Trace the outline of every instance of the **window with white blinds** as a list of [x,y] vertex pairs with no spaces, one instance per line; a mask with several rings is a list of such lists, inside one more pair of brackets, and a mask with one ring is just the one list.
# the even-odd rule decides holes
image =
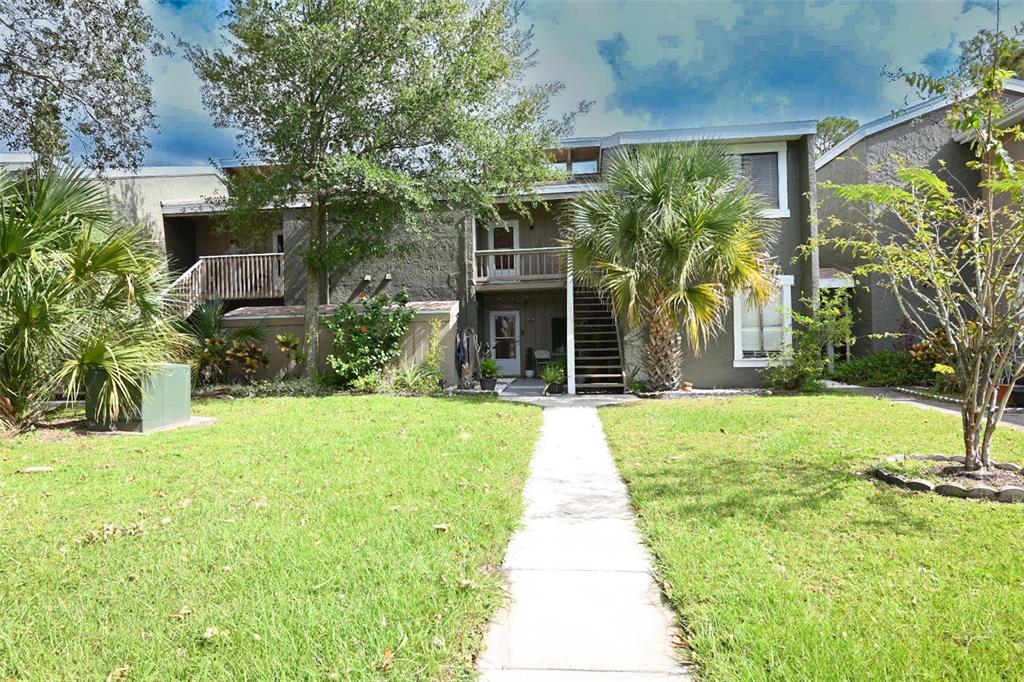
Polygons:
[[743,292],[735,293],[733,306],[735,351],[734,360],[734,367],[765,367],[772,356],[779,354],[791,341],[791,329],[790,310],[792,303],[791,289],[795,279],[790,275],[779,275],[778,280],[778,287],[771,299],[760,305],[754,302]]
[[743,303],[741,313],[741,350],[742,358],[767,358],[782,351],[783,347],[785,326],[781,290],[779,289],[772,298],[762,305],[757,305],[746,296],[742,296]]
[[769,208],[780,209],[779,172],[779,154],[774,152],[740,154],[741,171],[751,184],[753,190],[763,196]]

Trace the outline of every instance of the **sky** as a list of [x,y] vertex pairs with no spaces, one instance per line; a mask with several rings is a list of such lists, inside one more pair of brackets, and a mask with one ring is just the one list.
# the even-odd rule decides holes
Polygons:
[[[711,2],[644,0],[526,0],[520,19],[524,27],[532,26],[538,61],[528,77],[537,82],[562,82],[566,87],[553,101],[553,115],[573,110],[580,101],[594,102],[589,112],[577,120],[575,134],[585,137],[630,130],[815,119],[844,114],[865,122],[903,107],[910,93],[905,85],[886,79],[883,69],[900,67],[939,75],[955,64],[959,41],[996,25],[996,0],[904,0],[781,2],[723,0]],[[191,165],[231,157],[235,147],[232,131],[214,128],[201,103],[199,82],[179,54],[150,60],[160,130],[149,135],[153,146],[145,161],[151,165]],[[208,46],[217,45],[222,0],[150,0],[149,9],[163,34]],[[1008,27],[1024,20],[1024,0],[1002,0],[1001,24]]]

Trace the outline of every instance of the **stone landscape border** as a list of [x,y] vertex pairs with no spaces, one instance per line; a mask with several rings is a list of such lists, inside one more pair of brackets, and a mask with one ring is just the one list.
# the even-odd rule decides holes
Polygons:
[[[906,488],[913,491],[934,493],[942,496],[966,499],[979,499],[1005,503],[1024,503],[1024,487],[1016,486],[1003,486],[997,489],[983,485],[966,487],[951,483],[941,483],[937,484],[925,479],[913,478],[892,472],[882,466],[877,466],[870,470],[871,475],[888,484]],[[928,455],[894,455],[886,458],[883,462],[890,463],[902,462],[909,459],[921,461],[932,461],[964,464],[966,459],[962,456]],[[1024,469],[1021,465],[1010,463],[993,463],[994,468],[1019,473]]]

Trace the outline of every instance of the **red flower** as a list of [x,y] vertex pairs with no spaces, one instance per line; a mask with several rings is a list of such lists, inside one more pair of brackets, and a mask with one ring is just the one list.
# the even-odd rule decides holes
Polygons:
[[368,298],[367,294],[363,293],[360,293],[358,298],[359,298],[360,301],[364,301]]
[[362,333],[366,333],[368,332],[368,328],[365,326],[360,326],[360,330]]

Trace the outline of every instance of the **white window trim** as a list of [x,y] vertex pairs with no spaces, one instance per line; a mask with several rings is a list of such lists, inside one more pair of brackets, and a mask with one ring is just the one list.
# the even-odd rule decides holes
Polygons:
[[[742,292],[737,292],[733,298],[734,368],[752,368],[767,367],[770,358],[744,358],[742,344],[742,312],[741,308],[744,304]],[[791,317],[792,301],[792,288],[794,284],[794,277],[790,275],[779,275],[777,281],[782,295],[783,331],[783,342],[784,348],[790,346],[792,342],[792,321]]]
[[787,145],[786,141],[751,143],[732,146],[735,155],[745,154],[768,153],[777,152],[778,172],[779,207],[765,210],[762,214],[763,217],[772,218],[789,218],[791,214],[788,203]]

